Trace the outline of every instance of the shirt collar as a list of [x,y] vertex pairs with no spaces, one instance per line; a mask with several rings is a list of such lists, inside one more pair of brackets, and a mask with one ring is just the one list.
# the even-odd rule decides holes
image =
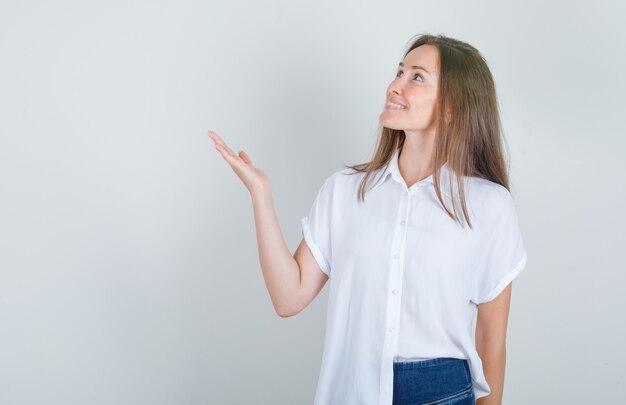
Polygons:
[[[401,175],[399,171],[399,167],[398,162],[400,151],[399,147],[394,153],[391,159],[383,171],[379,178],[372,187],[370,191],[374,190],[384,183],[387,179],[390,175],[394,180],[405,184],[405,182]],[[427,185],[434,184],[433,173],[427,177],[414,184],[422,184]],[[446,161],[440,168],[440,179],[445,178],[448,168]],[[444,193],[449,194],[445,190],[441,189]],[[444,183],[440,181],[440,185]]]

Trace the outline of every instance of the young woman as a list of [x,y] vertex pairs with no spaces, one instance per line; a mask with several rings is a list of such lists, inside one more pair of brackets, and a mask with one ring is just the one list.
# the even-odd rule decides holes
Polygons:
[[244,151],[234,154],[215,132],[208,132],[216,147],[251,192],[262,272],[276,312],[284,318],[301,312],[330,279],[325,344],[314,404],[475,404],[501,404],[503,391],[508,317],[513,279],[524,269],[527,259],[505,168],[495,84],[483,56],[470,44],[444,36],[420,35],[412,39],[387,90],[384,111],[379,115],[381,129],[374,157],[370,162],[336,171],[322,185],[307,216],[301,219],[303,239],[292,257],[283,239],[272,203],[269,180]]

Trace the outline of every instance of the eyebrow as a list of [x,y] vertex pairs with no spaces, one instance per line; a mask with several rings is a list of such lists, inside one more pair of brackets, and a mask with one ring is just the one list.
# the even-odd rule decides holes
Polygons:
[[[415,65],[410,67],[412,68],[410,69],[420,69],[424,71],[430,75],[430,72],[429,72],[424,68],[420,66]],[[403,67],[404,66],[403,62],[400,62],[399,65],[399,67]]]

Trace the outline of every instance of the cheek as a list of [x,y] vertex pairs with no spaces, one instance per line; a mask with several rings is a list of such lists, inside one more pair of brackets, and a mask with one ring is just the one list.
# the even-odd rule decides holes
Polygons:
[[427,116],[434,113],[436,100],[435,98],[429,95],[425,95],[421,94],[423,95],[418,95],[409,100],[409,104],[412,110],[417,114],[421,116]]
[[430,125],[436,118],[436,100],[430,97],[417,97],[409,101],[410,107],[409,115],[410,119],[414,124],[419,126],[426,125]]

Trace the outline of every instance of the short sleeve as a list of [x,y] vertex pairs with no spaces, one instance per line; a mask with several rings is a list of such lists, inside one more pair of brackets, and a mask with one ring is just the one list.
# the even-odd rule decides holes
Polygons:
[[303,236],[316,261],[321,269],[326,275],[330,276],[331,264],[331,234],[332,192],[330,184],[331,175],[324,183],[318,192],[316,197],[307,215],[301,219],[302,230]]
[[508,190],[504,189],[498,199],[502,201],[501,206],[497,208],[499,213],[493,223],[493,230],[490,235],[485,254],[479,269],[474,298],[476,304],[484,303],[492,300],[498,296],[508,285],[526,266],[527,256],[525,249],[516,211],[512,197]]

